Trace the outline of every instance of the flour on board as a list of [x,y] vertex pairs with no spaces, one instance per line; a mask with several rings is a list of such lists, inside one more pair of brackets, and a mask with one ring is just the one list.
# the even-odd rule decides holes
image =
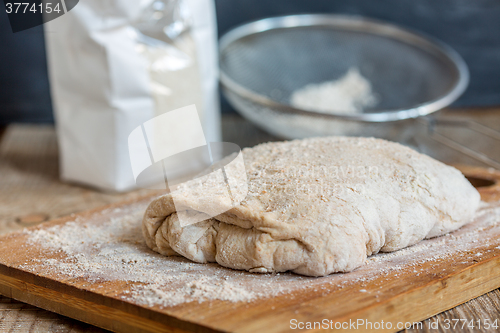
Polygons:
[[[111,281],[123,281],[128,282],[115,297],[140,305],[166,307],[188,302],[224,301],[235,302],[252,302],[263,298],[286,294],[301,290],[321,291],[325,294],[356,284],[368,293],[375,293],[375,297],[382,296],[381,292],[367,288],[365,284],[372,280],[405,274],[425,275],[429,272],[421,266],[425,261],[439,266],[440,261],[464,254],[477,246],[478,239],[486,229],[490,233],[500,228],[500,203],[493,205],[483,205],[478,212],[474,222],[451,234],[423,241],[413,246],[395,252],[370,256],[364,266],[348,274],[334,274],[319,278],[304,277],[292,274],[255,274],[223,268],[215,264],[197,264],[179,257],[164,257],[148,249],[143,240],[141,229],[141,220],[146,205],[137,204],[118,209],[97,213],[86,219],[79,218],[67,223],[46,228],[27,229],[23,232],[27,235],[30,247],[45,250],[36,258],[17,267],[44,276],[53,276],[55,272],[65,279],[65,283],[71,283],[72,279],[84,279],[94,286],[101,286]],[[483,257],[475,256],[463,260],[479,260]],[[493,238],[487,242],[498,241]]]

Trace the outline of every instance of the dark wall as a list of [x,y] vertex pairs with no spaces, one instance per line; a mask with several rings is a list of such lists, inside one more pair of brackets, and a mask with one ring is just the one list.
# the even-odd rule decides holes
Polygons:
[[[244,22],[271,16],[305,13],[344,13],[362,15],[387,21],[418,30],[438,38],[452,46],[464,57],[471,71],[471,81],[468,91],[454,104],[458,106],[483,106],[500,105],[500,0],[342,0],[216,0],[219,34],[223,34],[231,28]],[[8,22],[2,1],[0,7],[0,125],[15,121],[40,122],[52,121],[52,117],[42,27],[36,27],[13,35]],[[233,112],[227,103],[223,102],[223,112]]]
[[[223,34],[233,27],[245,22],[270,16],[287,15],[301,13],[341,13],[365,16],[387,21],[405,27],[418,30],[442,40],[458,51],[468,64],[472,76],[468,90],[464,94],[454,105],[459,106],[485,106],[500,105],[500,0],[359,0],[340,1],[328,0],[216,0],[219,34]],[[223,100],[223,112],[231,112],[230,106]]]
[[39,26],[13,34],[2,1],[0,6],[0,126],[8,123],[20,121],[27,122],[53,122],[52,110],[47,73],[44,40],[43,27]]

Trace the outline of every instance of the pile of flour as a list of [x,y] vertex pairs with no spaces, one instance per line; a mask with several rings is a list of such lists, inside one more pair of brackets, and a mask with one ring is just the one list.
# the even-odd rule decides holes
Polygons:
[[293,92],[290,102],[292,106],[303,109],[308,110],[318,111],[326,113],[347,114],[352,114],[361,113],[365,108],[375,106],[378,101],[377,97],[373,93],[371,84],[366,78],[362,76],[357,68],[351,68],[344,76],[337,80],[324,82],[317,84],[310,84]]

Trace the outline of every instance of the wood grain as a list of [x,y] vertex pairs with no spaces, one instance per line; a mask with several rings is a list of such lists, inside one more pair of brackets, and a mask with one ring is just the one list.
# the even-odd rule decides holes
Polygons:
[[93,333],[103,333],[108,331],[63,316],[23,303],[14,300],[6,297],[0,297],[0,331],[16,333],[25,332],[61,332],[82,333],[86,332]]
[[103,193],[91,188],[65,183],[59,180],[58,156],[56,134],[52,125],[14,125],[8,127],[0,144],[0,233],[5,233],[31,226],[41,222],[111,203],[139,197],[146,194],[151,190],[143,190],[124,193]]

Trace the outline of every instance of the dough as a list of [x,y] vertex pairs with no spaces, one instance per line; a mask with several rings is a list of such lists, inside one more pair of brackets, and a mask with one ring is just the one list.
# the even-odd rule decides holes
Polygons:
[[367,257],[380,251],[390,252],[412,245],[423,239],[438,236],[456,230],[471,220],[480,202],[479,193],[458,170],[399,144],[372,138],[329,137],[263,144],[242,150],[248,182],[248,195],[233,207],[220,196],[222,188],[214,185],[202,196],[188,190],[210,179],[202,177],[188,182],[176,192],[183,202],[177,201],[175,206],[189,215],[210,214],[211,205],[227,205],[227,212],[181,228],[171,194],[159,197],[150,204],[143,219],[143,232],[149,248],[164,255],[180,255],[199,263],[216,262],[225,267],[262,273],[291,271],[307,276],[322,276],[336,272],[348,272],[362,265]]

